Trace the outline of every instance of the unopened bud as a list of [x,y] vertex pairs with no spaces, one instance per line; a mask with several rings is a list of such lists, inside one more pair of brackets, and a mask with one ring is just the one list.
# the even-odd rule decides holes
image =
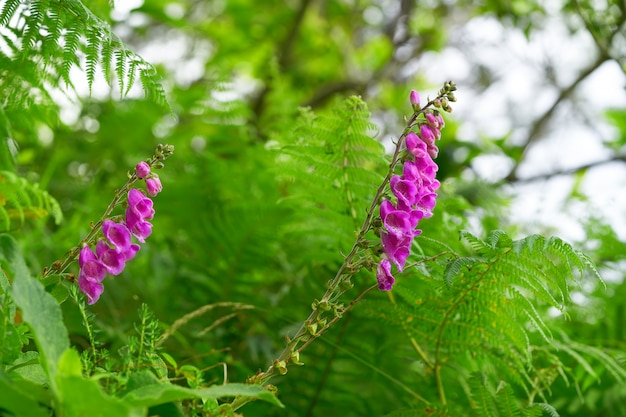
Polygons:
[[324,311],[328,311],[332,308],[331,307],[330,303],[326,300],[323,300],[319,302],[318,305],[319,310]]
[[299,352],[297,351],[293,351],[291,354],[291,363],[300,366],[304,365],[304,363],[300,361]]
[[287,372],[287,367],[286,362],[281,360],[282,361],[278,361],[274,362],[274,367],[276,368],[280,375],[285,375]]
[[137,178],[142,179],[146,178],[150,173],[150,167],[147,162],[141,161],[136,165],[135,170],[135,171]]
[[414,111],[415,111],[419,110],[420,104],[420,98],[419,94],[416,90],[412,90],[410,94],[410,102],[412,106]]
[[[353,288],[354,284],[348,279],[349,280],[345,280],[341,281],[339,285],[341,290],[343,291],[347,291]],[[382,251],[382,246],[381,249]]]

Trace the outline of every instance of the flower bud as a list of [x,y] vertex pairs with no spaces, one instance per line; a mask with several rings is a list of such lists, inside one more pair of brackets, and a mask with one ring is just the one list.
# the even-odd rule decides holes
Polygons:
[[135,168],[135,172],[137,176],[139,179],[143,179],[147,177],[150,173],[150,167],[146,162],[142,161],[137,164]]
[[162,191],[162,185],[159,178],[157,177],[151,177],[146,180],[146,189],[149,195],[153,197],[157,195],[158,193]]
[[420,99],[419,94],[416,90],[412,90],[410,94],[410,102],[412,106],[414,111],[415,111],[419,110],[420,104]]
[[304,365],[304,363],[300,361],[300,356],[298,351],[294,351],[291,353],[290,362],[294,364],[300,366]]
[[276,361],[274,364],[274,366],[280,375],[285,375],[287,372],[287,366],[285,361]]

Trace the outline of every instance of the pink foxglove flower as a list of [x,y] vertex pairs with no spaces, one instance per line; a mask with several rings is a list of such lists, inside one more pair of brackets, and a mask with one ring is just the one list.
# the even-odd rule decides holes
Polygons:
[[157,195],[158,193],[162,191],[162,185],[160,180],[159,177],[151,177],[146,180],[146,189],[149,195],[153,197]]
[[388,259],[383,259],[378,266],[376,275],[378,282],[378,286],[380,290],[388,291],[392,289],[395,280],[391,272],[391,265]]
[[80,271],[78,279],[79,286],[81,290],[88,297],[88,304],[93,304],[97,302],[102,293],[104,288],[101,282],[106,276],[106,268],[89,247],[86,246],[81,249],[79,256],[79,261]]
[[[396,204],[388,200],[383,200],[380,206],[380,216],[384,227],[380,234],[384,256],[377,268],[376,276],[381,290],[390,290],[395,280],[391,273],[392,262],[401,273],[404,268],[409,255],[413,239],[422,232],[416,227],[421,219],[431,217],[436,204],[437,190],[441,185],[435,177],[439,166],[432,160],[437,156],[439,151],[435,143],[441,136],[440,130],[444,125],[443,118],[437,112],[433,113],[427,111],[424,115],[425,120],[419,126],[419,133],[409,132],[404,139],[409,159],[404,163],[402,175],[393,175],[390,180],[390,188],[397,200]],[[410,101],[415,112],[419,111],[419,94],[413,90],[410,95]]]
[[410,93],[410,102],[415,112],[416,111],[419,109],[420,103],[420,98],[419,94],[416,90],[412,90]]
[[142,179],[146,178],[150,173],[151,172],[149,164],[143,161],[137,164],[135,168],[135,171],[137,178]]
[[[79,262],[80,270],[78,280],[80,289],[87,296],[89,305],[97,302],[104,289],[102,282],[108,273],[112,275],[118,275],[124,270],[126,262],[134,257],[141,247],[137,244],[132,242],[132,236],[136,237],[142,244],[152,232],[152,224],[148,221],[153,219],[155,213],[152,200],[139,190],[132,187],[127,194],[127,207],[124,222],[117,223],[109,219],[103,221],[101,230],[104,237],[96,243],[95,252],[88,246],[83,247],[79,254]],[[153,196],[162,191],[162,186],[158,176],[150,173],[150,165],[145,162],[139,162],[135,168],[135,173],[138,179],[146,179],[146,187],[147,193]]]

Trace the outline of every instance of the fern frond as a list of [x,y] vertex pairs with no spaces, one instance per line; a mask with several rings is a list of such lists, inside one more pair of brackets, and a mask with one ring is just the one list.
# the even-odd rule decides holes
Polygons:
[[116,59],[115,60],[115,71],[117,76],[120,95],[124,95],[125,78],[127,73],[127,67],[126,69],[127,59],[127,51],[123,48],[121,48],[116,50],[114,54]]
[[111,67],[114,53],[113,42],[109,37],[103,41],[101,49],[101,64],[105,80],[109,84],[111,80]]
[[[443,363],[465,352],[473,352],[472,361],[476,363],[489,363],[511,382],[544,398],[543,390],[549,389],[549,384],[540,384],[541,379],[534,374],[531,340],[539,335],[547,345],[556,343],[546,313],[548,308],[553,307],[563,311],[569,300],[570,286],[582,272],[579,268],[589,262],[568,244],[559,239],[534,236],[514,241],[502,231],[491,232],[485,241],[467,232],[460,234],[474,251],[468,256],[461,256],[453,252],[439,258],[428,258],[431,242],[425,239],[422,244],[426,250],[422,267],[429,269],[429,274],[414,270],[403,273],[411,279],[400,280],[393,292],[397,301],[391,308],[382,300],[372,300],[367,307],[368,313],[404,330],[408,336],[417,340],[433,363]],[[576,358],[586,370],[584,358],[593,357],[600,361],[597,352],[574,353],[569,354]],[[617,377],[622,375],[606,358],[602,358]],[[441,250],[441,245],[433,246],[431,256]],[[563,364],[557,363],[556,367],[563,370]]]
[[[109,25],[95,15],[80,1],[50,0],[30,0],[26,5],[18,0],[4,1],[0,13],[1,35],[12,55],[1,51],[5,64],[0,67],[0,77],[3,81],[2,94],[7,97],[18,107],[25,107],[35,100],[37,94],[49,94],[45,91],[52,88],[64,91],[66,87],[73,88],[70,72],[74,66],[84,70],[90,92],[93,85],[98,67],[102,68],[105,79],[110,82],[112,65],[118,77],[118,85],[121,97],[125,96],[136,75],[134,71],[127,72],[129,63],[144,69],[141,76],[145,92],[162,106],[167,104],[165,93],[156,72],[152,66],[128,48],[113,34]],[[11,85],[7,89],[4,84]]]
[[100,61],[100,47],[102,35],[98,27],[93,26],[88,29],[87,36],[86,61],[86,72],[89,91],[91,93],[94,80],[95,80],[96,67]]
[[453,285],[453,278],[458,276],[463,268],[467,268],[474,264],[475,260],[474,258],[464,257],[462,258],[458,258],[449,263],[448,264],[443,276],[444,280],[448,286]]
[[28,23],[25,28],[24,34],[22,40],[24,55],[26,57],[30,49],[34,48],[36,40],[39,37],[46,11],[49,7],[49,4],[47,0],[36,1],[30,2],[30,6],[28,12]]
[[24,179],[11,172],[5,171],[0,171],[0,232],[3,232],[19,228],[29,219],[38,219],[51,214],[57,224],[62,220],[62,213],[59,205],[48,193],[40,189],[37,184],[31,184]]
[[0,13],[0,26],[6,26],[11,20],[17,11],[20,5],[21,0],[5,0],[4,5]]
[[472,408],[477,417],[494,417],[497,415],[494,407],[492,396],[487,390],[486,377],[483,373],[474,373],[469,380],[469,386],[471,391],[472,401]]
[[66,29],[64,38],[63,51],[63,63],[61,75],[67,86],[68,85],[73,85],[69,77],[70,71],[73,65],[79,65],[77,57],[77,52],[79,45],[82,28],[79,24],[79,20],[73,20],[72,25]]
[[522,410],[520,406],[519,402],[515,396],[513,391],[509,385],[503,382],[502,381],[496,392],[495,399],[495,403],[500,417],[522,417]]
[[551,417],[560,417],[560,415],[554,407],[549,404],[545,403],[534,403],[528,410],[529,412],[535,410],[537,411],[536,417],[544,415],[544,412],[548,414]]
[[330,114],[315,116],[309,112],[304,112],[290,136],[286,138],[277,157],[277,174],[284,182],[289,183],[289,194],[283,202],[293,205],[302,211],[306,210],[306,216],[287,227],[292,231],[299,233],[305,230],[315,230],[319,238],[326,239],[330,237],[336,242],[352,242],[364,216],[364,208],[368,206],[378,184],[382,183],[383,177],[377,172],[384,164],[384,148],[370,136],[374,129],[367,106],[359,97],[351,97],[334,108]]
[[510,248],[512,244],[512,239],[504,231],[500,230],[490,231],[486,242],[493,250],[499,247],[504,248]]

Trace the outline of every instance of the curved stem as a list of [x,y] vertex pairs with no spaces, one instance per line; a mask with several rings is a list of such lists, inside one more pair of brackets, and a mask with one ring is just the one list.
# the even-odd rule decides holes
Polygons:
[[[291,339],[287,338],[287,344],[278,356],[265,372],[261,372],[252,377],[248,378],[247,382],[253,384],[264,385],[278,373],[283,374],[287,373],[287,364],[313,341],[320,336],[333,324],[341,318],[341,314],[353,307],[364,295],[378,286],[373,285],[361,294],[339,313],[335,311],[334,317],[326,324],[321,325],[318,331],[317,326],[321,317],[334,301],[346,291],[340,285],[350,279],[363,266],[358,261],[354,262],[355,257],[361,252],[365,236],[371,229],[374,217],[380,201],[400,159],[400,156],[404,141],[411,130],[417,123],[418,117],[423,114],[432,106],[448,94],[448,83],[435,99],[428,101],[423,107],[414,110],[397,142],[389,167],[383,180],[377,189],[352,247],[336,274],[330,282],[326,291],[319,302],[315,303],[313,310]],[[243,397],[237,397],[230,405],[234,412],[251,400]]]
[[[42,273],[42,278],[52,273],[57,274],[62,273],[75,261],[84,245],[92,245],[101,229],[103,223],[111,214],[115,208],[123,203],[123,199],[127,196],[128,192],[133,184],[139,179],[133,171],[132,175],[129,171],[129,176],[127,182],[123,185],[121,189],[115,191],[114,198],[105,210],[103,214],[97,222],[91,225],[91,231],[81,240],[77,246],[68,251],[63,260],[55,261],[51,266],[44,269]],[[173,154],[174,147],[171,145],[158,145],[156,152],[147,162],[151,168],[157,163],[166,159]]]

